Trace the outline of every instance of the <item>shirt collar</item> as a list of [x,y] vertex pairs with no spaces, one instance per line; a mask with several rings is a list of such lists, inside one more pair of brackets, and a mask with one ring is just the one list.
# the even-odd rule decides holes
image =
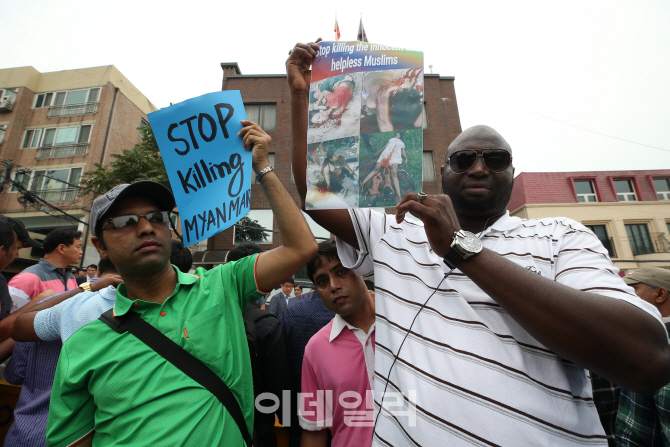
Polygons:
[[63,269],[54,265],[45,259],[43,258],[41,258],[39,262],[42,266],[48,270],[56,270],[63,271]]
[[517,227],[521,223],[521,219],[517,217],[511,217],[508,209],[503,216],[498,219],[480,235],[482,236],[492,231],[497,231],[502,232],[511,230]]
[[[127,298],[127,289],[125,283],[121,283],[116,290],[116,299],[113,310],[114,316],[123,315],[129,311],[134,301]],[[177,283],[174,291],[166,300],[176,295],[179,291],[181,285],[189,285],[193,284],[200,279],[199,276],[184,273],[174,266],[172,266],[177,274]]]
[[[344,320],[339,314],[335,314],[335,317],[333,318],[333,322],[330,333],[329,342],[331,342],[340,335],[340,334],[345,327],[349,328],[353,332],[354,329],[360,329],[353,326]],[[368,332],[368,336],[373,329],[374,331],[375,324],[373,323]]]

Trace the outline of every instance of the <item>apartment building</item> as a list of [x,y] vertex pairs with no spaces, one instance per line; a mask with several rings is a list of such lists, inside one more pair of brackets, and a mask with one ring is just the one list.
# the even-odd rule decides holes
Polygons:
[[642,267],[658,267],[670,269],[670,169],[660,170],[578,172],[539,173],[535,172],[523,173],[516,177],[512,197],[508,206],[511,215],[527,219],[558,216],[569,217],[590,228],[602,242],[614,264],[625,274]]
[[[270,161],[279,177],[298,203],[299,199],[292,177],[290,157],[291,132],[290,127],[290,95],[285,74],[243,75],[237,62],[220,64],[223,71],[222,90],[240,90],[248,118],[257,122],[272,136],[274,153],[270,154]],[[425,192],[432,194],[440,192],[440,168],[446,155],[447,146],[461,133],[461,127],[454,86],[454,77],[445,77],[438,74],[424,74],[423,188]],[[282,243],[269,205],[262,192],[261,186],[256,184],[252,179],[250,219],[257,220],[262,227],[274,230],[274,233],[267,233],[267,239],[254,241],[269,250]],[[224,262],[226,253],[236,244],[235,229],[231,228],[209,239],[207,251],[195,252],[194,260],[197,265],[209,266]],[[316,238],[329,238],[330,234],[307,217],[308,222]]]
[[[0,196],[0,213],[21,220],[38,239],[57,227],[77,228],[86,234],[92,196],[82,197],[78,187],[83,174],[94,168],[95,163],[107,164],[111,156],[142,141],[137,127],[147,122],[146,115],[157,109],[115,66],[98,67],[42,73],[32,67],[0,69],[0,172],[4,172],[5,183]],[[99,257],[91,243],[88,235],[83,264],[96,263]],[[39,254],[25,249],[21,254],[22,258],[39,258]]]

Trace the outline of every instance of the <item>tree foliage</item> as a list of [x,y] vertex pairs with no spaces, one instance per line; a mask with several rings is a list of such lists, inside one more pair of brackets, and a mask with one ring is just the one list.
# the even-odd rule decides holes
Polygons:
[[239,220],[237,224],[235,224],[235,243],[248,242],[267,241],[268,237],[262,226],[255,220],[250,219],[247,215],[245,217]]
[[112,161],[104,166],[98,163],[94,164],[96,169],[86,172],[83,176],[81,183],[82,188],[82,195],[91,194],[98,195],[110,190],[119,184],[130,183],[145,180],[151,180],[162,184],[171,189],[164,164],[153,133],[149,124],[138,128],[142,135],[142,141],[131,149],[124,149],[121,154],[111,154]]

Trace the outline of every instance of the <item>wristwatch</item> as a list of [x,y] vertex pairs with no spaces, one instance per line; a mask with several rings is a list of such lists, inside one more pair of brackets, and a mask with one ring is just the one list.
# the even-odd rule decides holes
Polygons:
[[275,170],[271,167],[273,166],[267,166],[267,167],[260,171],[257,175],[256,179],[259,184],[263,176],[269,172]]
[[91,290],[91,283],[89,282],[85,282],[79,285],[79,287],[83,289],[85,291],[90,292]]
[[462,230],[454,232],[451,248],[442,261],[451,269],[454,269],[462,260],[467,259],[480,253],[482,249],[481,241],[473,233]]

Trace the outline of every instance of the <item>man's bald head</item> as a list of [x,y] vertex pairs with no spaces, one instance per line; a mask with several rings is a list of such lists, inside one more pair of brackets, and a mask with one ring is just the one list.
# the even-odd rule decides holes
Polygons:
[[465,130],[452,142],[448,149],[445,164],[442,168],[442,184],[443,192],[450,196],[455,210],[459,218],[466,218],[472,220],[480,219],[487,222],[494,217],[498,217],[504,214],[512,193],[514,168],[511,164],[503,171],[490,171],[485,163],[485,159],[477,157],[473,165],[464,172],[456,173],[449,166],[449,157],[458,151],[473,151],[481,155],[485,150],[500,149],[507,151],[511,154],[511,147],[495,129],[484,125],[478,125]]
[[476,125],[465,130],[452,142],[448,149],[446,157],[448,158],[454,152],[467,149],[504,149],[512,153],[511,147],[503,137],[494,129],[485,125]]

